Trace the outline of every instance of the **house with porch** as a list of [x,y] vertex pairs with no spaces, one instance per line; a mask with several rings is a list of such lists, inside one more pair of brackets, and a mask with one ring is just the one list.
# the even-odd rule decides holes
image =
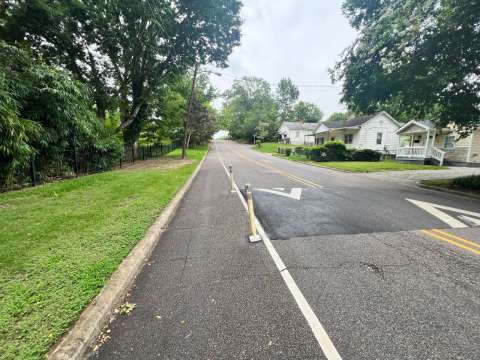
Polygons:
[[399,137],[399,147],[396,154],[396,160],[404,162],[412,162],[424,164],[429,163],[434,163],[442,165],[446,163],[453,165],[474,166],[480,166],[480,129],[475,130],[467,137],[461,138],[455,130],[455,125],[444,128],[437,128],[433,122],[412,120],[405,124],[400,128],[396,132]]
[[309,135],[313,134],[318,127],[319,123],[290,122],[289,122],[283,121],[279,129],[280,141],[285,144],[302,145],[309,145],[311,141],[313,145],[313,140]]
[[395,154],[398,147],[398,136],[395,132],[402,126],[393,117],[383,110],[382,112],[375,114],[355,117],[346,121],[328,122],[321,123],[312,136],[316,145],[321,145],[328,141],[333,141],[338,140],[344,142],[347,147],[359,149],[369,149],[381,152],[385,154]]

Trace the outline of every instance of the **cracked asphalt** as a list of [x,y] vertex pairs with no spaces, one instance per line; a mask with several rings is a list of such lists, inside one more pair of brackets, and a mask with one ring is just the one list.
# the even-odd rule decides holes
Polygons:
[[[127,301],[137,305],[130,315],[116,317],[107,333],[110,338],[91,357],[97,359],[321,359],[325,358],[311,330],[263,244],[248,244],[246,238],[248,230],[246,213],[236,195],[228,194],[228,181],[218,157],[233,167],[237,184],[252,183],[256,214],[290,273],[343,359],[480,359],[480,255],[455,245],[463,239],[469,242],[468,248],[480,248],[480,226],[451,230],[447,224],[405,200],[413,199],[476,212],[480,211],[480,200],[420,189],[413,183],[388,181],[296,163],[253,151],[249,146],[220,141],[212,148],[204,165],[173,220],[135,284]],[[281,188],[287,193],[293,188],[302,188],[302,198],[298,200],[257,190]],[[424,229],[441,229],[453,242],[448,242],[420,231]]]

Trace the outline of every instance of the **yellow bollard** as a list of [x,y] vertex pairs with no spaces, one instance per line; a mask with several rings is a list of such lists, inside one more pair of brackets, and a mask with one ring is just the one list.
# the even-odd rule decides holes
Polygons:
[[260,235],[257,233],[255,216],[253,202],[253,198],[250,184],[248,183],[246,184],[245,185],[245,190],[247,202],[247,206],[249,217],[250,227],[250,231],[251,235],[249,236],[249,240],[251,243],[258,242],[262,240]]

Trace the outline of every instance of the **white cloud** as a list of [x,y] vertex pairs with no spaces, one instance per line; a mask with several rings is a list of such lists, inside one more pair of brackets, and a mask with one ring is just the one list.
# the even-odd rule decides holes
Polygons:
[[[353,42],[356,35],[341,12],[341,0],[320,1],[316,0],[243,0],[242,16],[243,20],[241,46],[235,49],[230,58],[230,67],[220,72],[227,74],[219,78],[212,76],[212,81],[220,91],[228,89],[234,77],[251,76],[260,77],[274,84],[284,77],[289,77],[298,85],[331,85],[328,68],[332,67],[342,51]],[[336,88],[330,86],[319,88],[300,87],[301,99],[316,103],[327,115],[335,111],[342,111],[345,107],[339,103],[341,89],[337,84]]]

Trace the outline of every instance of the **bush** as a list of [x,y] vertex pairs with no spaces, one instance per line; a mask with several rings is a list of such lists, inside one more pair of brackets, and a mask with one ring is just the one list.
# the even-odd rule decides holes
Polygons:
[[352,160],[355,161],[361,161],[374,162],[379,161],[381,157],[381,153],[370,149],[360,149],[362,150],[357,150],[353,151],[352,156]]
[[300,156],[304,155],[305,152],[303,147],[299,146],[297,147],[295,147],[295,153],[296,155],[300,155]]
[[328,160],[329,161],[344,161],[346,156],[346,151],[347,151],[346,147],[344,143],[339,141],[331,141],[326,143],[322,146],[326,149]]
[[480,190],[480,175],[473,175],[469,176],[465,176],[463,177],[453,178],[451,183],[453,187],[454,187],[471,190]]
[[354,154],[356,150],[354,149],[348,149],[347,147],[345,154],[345,161],[351,161],[355,160],[353,158],[353,154]]
[[285,148],[285,154],[288,158],[291,154],[292,152],[292,149],[290,148]]
[[322,162],[329,161],[327,150],[324,146],[320,146],[309,149],[308,156],[307,154],[308,159],[318,162]]

